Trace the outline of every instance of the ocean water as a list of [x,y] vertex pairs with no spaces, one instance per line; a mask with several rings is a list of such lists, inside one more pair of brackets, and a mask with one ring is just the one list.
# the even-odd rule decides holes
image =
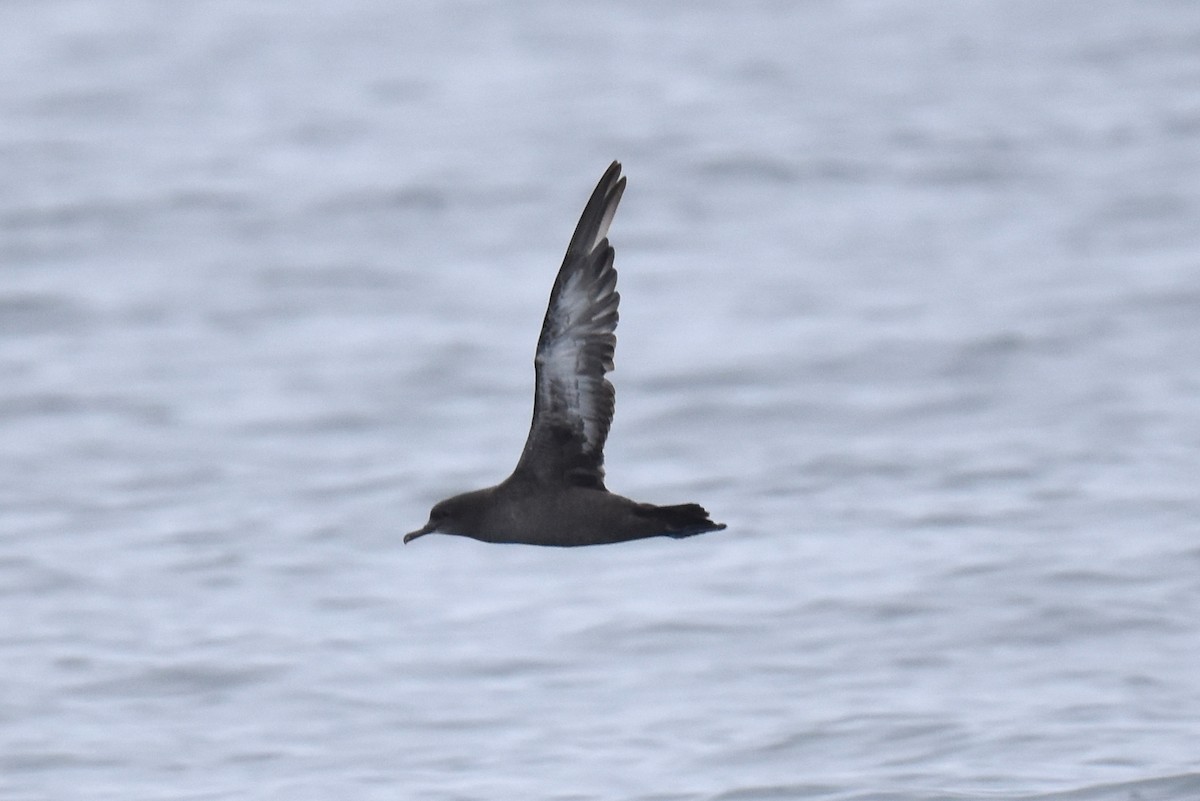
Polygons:
[[[719,3],[76,2],[44,0],[0,4],[0,800],[193,799],[531,799],[661,801],[1053,799],[1057,801],[1200,799],[1200,5],[1188,0]],[[507,476],[524,442],[531,403],[533,349],[560,254],[595,179],[618,157],[630,181],[613,233],[623,299],[616,362],[617,414],[606,453],[610,488],[645,501],[703,503],[729,530],[696,538],[573,550],[487,545],[445,536],[400,544],[438,498]]]

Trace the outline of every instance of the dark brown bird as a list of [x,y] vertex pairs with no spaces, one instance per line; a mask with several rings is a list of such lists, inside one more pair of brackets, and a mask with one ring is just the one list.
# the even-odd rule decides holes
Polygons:
[[704,508],[694,503],[666,506],[639,503],[608,491],[604,485],[603,449],[614,412],[614,388],[604,375],[613,368],[618,301],[613,249],[606,237],[626,185],[619,162],[612,162],[591,195],[574,232],[552,290],[535,357],[535,393],[532,425],[521,457],[512,475],[496,486],[457,495],[435,504],[425,526],[404,536],[404,543],[433,532],[470,537],[484,542],[564,546],[604,544],[657,536],[681,538],[726,528],[710,519]]

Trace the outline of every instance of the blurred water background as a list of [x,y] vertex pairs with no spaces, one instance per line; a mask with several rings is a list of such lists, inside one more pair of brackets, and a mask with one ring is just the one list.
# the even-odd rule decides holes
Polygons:
[[[663,800],[1044,798],[1107,801],[1200,799],[1200,5],[1190,0],[1014,0],[695,3],[15,0],[0,6],[0,799],[598,799]],[[728,532],[567,552],[433,537],[402,547],[435,499],[507,476],[524,441],[532,397],[532,353],[560,255],[592,185],[612,158],[622,159],[631,183],[612,231],[623,296],[608,486],[644,501],[702,501]]]

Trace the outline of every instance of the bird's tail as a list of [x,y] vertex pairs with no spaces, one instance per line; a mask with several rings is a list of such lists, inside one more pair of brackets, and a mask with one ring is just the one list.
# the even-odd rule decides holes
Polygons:
[[647,505],[647,515],[664,525],[663,535],[675,538],[684,538],[712,531],[722,530],[726,528],[725,524],[716,523],[710,519],[707,511],[700,504],[690,503],[670,506],[657,506]]

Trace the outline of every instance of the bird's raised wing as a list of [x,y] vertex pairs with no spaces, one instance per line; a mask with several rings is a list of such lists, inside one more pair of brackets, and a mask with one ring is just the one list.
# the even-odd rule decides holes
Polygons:
[[604,488],[603,449],[614,411],[614,389],[604,374],[613,368],[619,296],[615,289],[617,276],[613,266],[614,251],[606,236],[625,187],[619,162],[613,162],[600,180],[587,203],[573,235],[552,290],[535,357],[535,402],[530,433],[514,474],[528,474],[542,482]]

